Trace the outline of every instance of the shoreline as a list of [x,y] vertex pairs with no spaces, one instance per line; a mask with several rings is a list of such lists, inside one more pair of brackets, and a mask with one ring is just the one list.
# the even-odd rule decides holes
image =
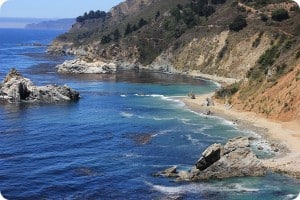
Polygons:
[[196,99],[193,99],[186,97],[180,99],[189,109],[200,114],[203,114],[203,112],[209,110],[212,116],[216,116],[233,122],[239,129],[252,131],[256,133],[268,142],[275,154],[275,156],[268,159],[261,159],[265,167],[269,170],[273,172],[284,174],[300,179],[300,120],[289,122],[280,122],[271,120],[263,117],[255,113],[236,110],[233,108],[228,109],[223,105],[217,102],[214,102],[214,106],[204,106],[202,105],[206,98],[211,98],[214,93],[206,93],[208,94],[196,95]]

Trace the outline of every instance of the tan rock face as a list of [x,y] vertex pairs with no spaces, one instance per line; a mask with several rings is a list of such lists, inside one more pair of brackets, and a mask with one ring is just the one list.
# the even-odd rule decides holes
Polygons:
[[255,65],[258,59],[270,45],[270,38],[266,35],[262,36],[260,44],[255,49],[251,46],[258,36],[258,33],[246,39],[240,39],[233,34],[229,34],[229,31],[224,31],[217,34],[206,35],[201,38],[196,38],[183,48],[181,52],[174,56],[173,63],[176,69],[198,70],[204,73],[211,74],[215,74],[221,76],[240,79],[245,77],[248,70]]
[[110,11],[111,14],[114,21],[115,21],[121,18],[130,14],[132,14],[139,10],[143,7],[150,5],[155,0],[127,0],[121,3],[117,6],[113,7]]

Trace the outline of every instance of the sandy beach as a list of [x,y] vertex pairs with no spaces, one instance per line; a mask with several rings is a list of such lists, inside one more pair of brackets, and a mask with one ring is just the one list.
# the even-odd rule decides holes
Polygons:
[[287,174],[296,178],[300,179],[300,120],[289,122],[280,122],[271,120],[263,117],[255,113],[251,112],[246,112],[234,109],[234,106],[231,108],[226,107],[222,104],[214,102],[214,106],[203,106],[203,102],[205,102],[205,99],[212,97],[213,93],[208,94],[198,95],[195,99],[191,99],[187,97],[182,99],[188,108],[199,113],[203,113],[204,110],[210,110],[212,114],[232,121],[243,128],[250,129],[263,136],[277,152],[276,156],[270,159],[262,160],[264,164],[269,170],[280,173]]

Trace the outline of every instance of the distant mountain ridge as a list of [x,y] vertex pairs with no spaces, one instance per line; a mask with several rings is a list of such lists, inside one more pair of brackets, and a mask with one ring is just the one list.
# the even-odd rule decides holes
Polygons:
[[27,29],[43,29],[60,30],[69,30],[76,21],[75,18],[69,18],[67,19],[49,20],[36,23],[27,24],[25,27]]
[[1,17],[0,20],[0,28],[24,28],[27,24],[34,23],[40,23],[38,22],[49,20],[47,19],[29,18],[17,18],[5,17]]

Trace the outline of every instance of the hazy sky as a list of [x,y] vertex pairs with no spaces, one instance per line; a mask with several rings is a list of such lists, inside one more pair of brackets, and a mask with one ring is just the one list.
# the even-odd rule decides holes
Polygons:
[[[112,7],[123,1],[124,0],[8,0],[0,7],[0,17],[10,17],[41,18],[73,18],[83,14],[86,11],[95,10],[99,10],[108,11]],[[0,0],[0,5],[2,1],[4,0]]]

